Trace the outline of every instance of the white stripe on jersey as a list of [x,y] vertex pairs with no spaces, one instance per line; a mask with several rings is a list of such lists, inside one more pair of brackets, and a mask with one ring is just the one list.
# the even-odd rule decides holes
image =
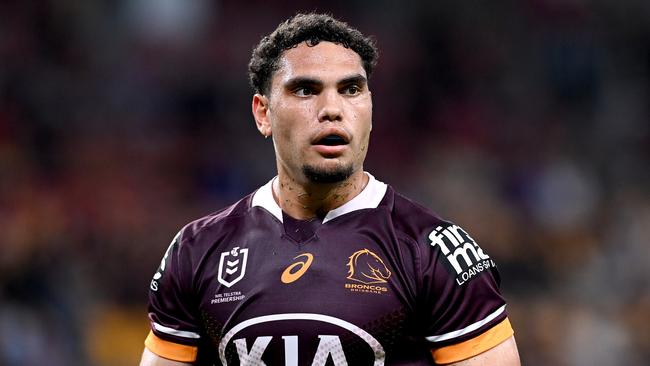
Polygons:
[[[369,172],[364,172],[369,178],[368,183],[360,193],[351,200],[336,209],[329,211],[323,220],[323,224],[337,217],[356,210],[377,208],[384,197],[387,190],[387,185],[381,181],[377,180]],[[251,205],[253,207],[260,206],[268,211],[281,222],[283,222],[282,210],[275,200],[273,193],[273,183],[277,176],[258,189],[253,195]]]
[[152,321],[153,327],[154,325],[155,330],[171,335],[187,338],[191,338],[196,339],[200,338],[200,335],[196,333],[188,331],[183,331],[167,327],[157,323],[153,322]]
[[375,179],[371,174],[366,172],[365,174],[368,176],[369,180],[366,186],[356,197],[339,207],[328,212],[323,220],[323,224],[344,214],[358,210],[372,208],[377,208],[384,197],[387,190],[387,184]]
[[479,328],[488,323],[504,312],[506,305],[503,305],[495,311],[482,320],[474,323],[466,327],[459,330],[454,331],[440,335],[430,336],[426,337],[427,340],[431,342],[438,342],[447,340],[462,336],[475,330]]

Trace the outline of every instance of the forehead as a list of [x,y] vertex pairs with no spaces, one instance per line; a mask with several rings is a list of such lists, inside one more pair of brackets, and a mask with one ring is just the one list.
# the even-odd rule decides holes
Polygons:
[[304,41],[294,48],[289,49],[284,52],[279,61],[279,68],[275,73],[273,77],[273,85],[278,81],[282,82],[297,77],[309,77],[319,79],[325,81],[335,81],[351,75],[358,74],[366,76],[366,73],[363,67],[361,57],[353,50],[331,42],[321,42],[314,46],[308,46]]

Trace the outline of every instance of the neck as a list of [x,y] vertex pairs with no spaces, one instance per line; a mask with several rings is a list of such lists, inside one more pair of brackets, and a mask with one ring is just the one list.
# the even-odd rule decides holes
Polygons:
[[295,219],[304,220],[316,217],[322,218],[330,211],[339,207],[348,202],[358,195],[366,185],[369,179],[367,175],[360,169],[343,182],[325,184],[317,183],[303,183],[296,180],[286,174],[279,173],[277,178],[273,184],[273,189],[274,197],[282,210],[287,214]]

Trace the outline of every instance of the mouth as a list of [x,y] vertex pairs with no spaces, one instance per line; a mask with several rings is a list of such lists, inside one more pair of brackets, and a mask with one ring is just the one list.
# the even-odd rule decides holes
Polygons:
[[315,150],[324,157],[329,158],[335,158],[341,156],[348,147],[350,140],[344,132],[331,129],[328,131],[324,131],[320,134],[312,141],[312,145]]
[[349,144],[350,140],[347,134],[343,131],[337,128],[328,128],[316,136],[312,142],[312,145],[333,146],[338,146],[345,145]]
[[343,137],[338,135],[332,134],[331,134],[321,138],[314,142],[314,146],[315,145],[334,146],[345,145],[348,143]]

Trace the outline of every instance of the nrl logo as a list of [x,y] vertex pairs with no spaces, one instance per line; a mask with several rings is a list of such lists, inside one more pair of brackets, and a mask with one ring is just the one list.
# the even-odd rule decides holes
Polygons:
[[248,249],[240,249],[238,246],[229,251],[221,253],[218,271],[218,282],[228,287],[230,287],[235,284],[243,278],[245,274],[248,255]]
[[348,268],[348,279],[366,284],[373,284],[386,283],[388,278],[391,276],[391,272],[380,257],[368,249],[363,249],[354,253],[349,257]]

